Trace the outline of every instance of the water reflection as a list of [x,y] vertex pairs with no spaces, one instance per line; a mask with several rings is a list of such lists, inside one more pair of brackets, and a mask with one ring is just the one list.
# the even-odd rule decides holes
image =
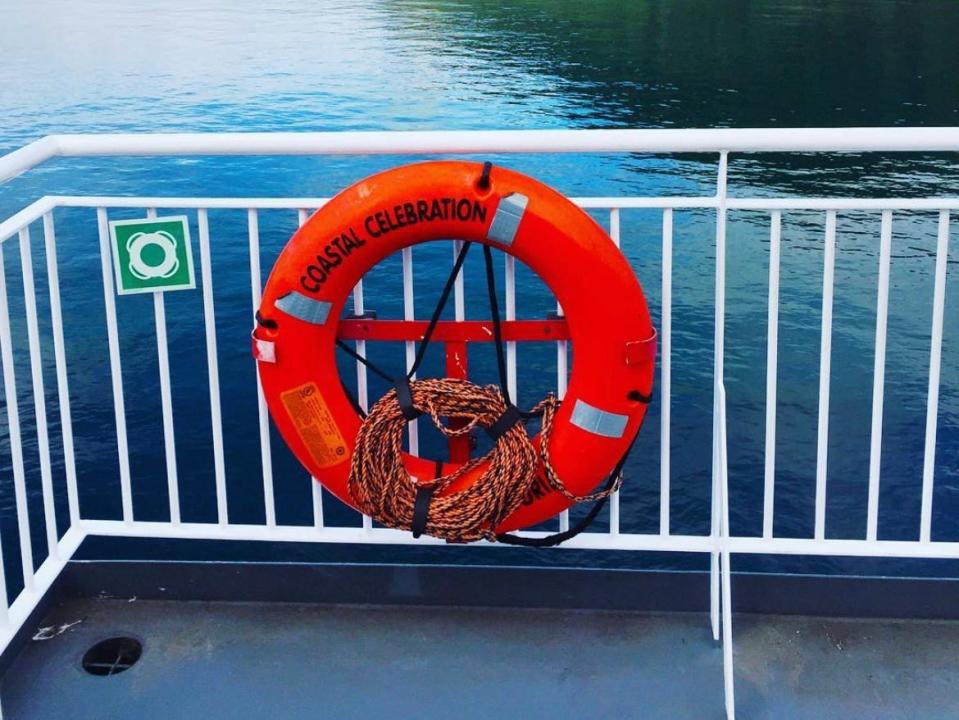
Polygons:
[[[117,0],[19,0],[0,7],[0,102],[5,112],[0,144],[5,150],[50,132],[605,127],[721,127],[952,125],[958,124],[959,5],[945,2],[712,2],[640,3],[513,0],[273,3],[179,0],[131,5]],[[47,193],[324,196],[369,173],[409,158],[79,159],[58,161],[0,188],[2,216]],[[861,536],[871,392],[878,215],[842,215],[839,224],[827,528],[832,536]],[[776,532],[798,535],[811,531],[822,265],[823,214],[799,213],[784,217]],[[917,469],[921,456],[934,227],[933,214],[898,215],[895,226],[881,534],[911,538],[917,522]],[[704,532],[708,508],[714,215],[687,211],[676,215],[674,259],[673,521],[676,532]],[[742,212],[730,214],[727,351],[734,531],[757,532],[763,467],[768,215]],[[57,216],[61,270],[84,509],[89,516],[117,516],[118,494],[108,367],[105,362],[95,225],[88,211],[70,210]],[[249,287],[243,213],[210,212],[232,520],[262,521],[251,362],[248,357]],[[959,167],[952,156],[734,156],[729,187],[733,194],[866,195],[957,194]],[[491,158],[536,176],[571,195],[712,194],[716,157],[581,156]],[[118,300],[131,433],[138,519],[163,518],[166,511],[152,316],[148,298]],[[214,515],[205,370],[198,342],[199,296],[180,293],[168,308],[181,466],[181,496],[199,521]],[[954,539],[959,459],[959,315],[946,313],[935,532]],[[654,530],[657,523],[659,408],[653,405],[624,494],[624,531]],[[623,245],[660,317],[660,214],[623,212]],[[283,522],[309,522],[307,486],[291,457],[275,442],[278,512]],[[417,249],[417,312],[429,308],[449,264],[449,247]],[[531,402],[551,387],[555,351],[544,346],[522,351],[521,397]],[[367,290],[367,304],[386,316],[401,314],[397,260],[381,269]],[[262,264],[267,269],[296,225],[294,214],[262,213]],[[5,251],[16,338],[24,337],[16,249]],[[520,308],[535,315],[550,303],[536,279],[519,274]],[[35,528],[39,526],[36,440],[26,427]],[[468,299],[483,307],[479,269],[467,268]],[[481,374],[493,367],[480,348],[470,365]],[[9,472],[5,472],[0,503],[10,519]],[[956,282],[949,279],[947,309],[959,302]],[[19,354],[17,376],[29,378],[29,366]],[[21,391],[22,414],[29,417],[28,396]]]

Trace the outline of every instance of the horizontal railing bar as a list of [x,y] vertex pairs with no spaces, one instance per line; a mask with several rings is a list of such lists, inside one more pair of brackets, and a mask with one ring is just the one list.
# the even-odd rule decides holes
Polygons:
[[63,134],[47,136],[0,159],[0,182],[54,157],[134,155],[305,155],[620,152],[675,153],[680,152],[789,152],[954,151],[959,149],[959,127],[855,127],[847,128],[586,129],[572,130],[397,131],[329,132],[154,133],[132,134]]
[[296,210],[317,208],[328,202],[330,198],[300,198],[290,197],[280,198],[256,197],[166,197],[105,196],[53,196],[49,198],[56,206],[73,207],[84,207],[105,206],[111,208],[141,208],[145,207],[185,209],[273,209]]
[[[290,542],[311,542],[416,545],[446,545],[444,540],[427,536],[415,540],[408,531],[383,528],[298,526],[280,525],[276,526],[231,524],[224,527],[214,523],[184,523],[174,526],[168,523],[138,521],[129,525],[115,520],[81,520],[80,527],[89,535],[190,539],[255,540]],[[673,551],[684,552],[707,552],[714,546],[710,536],[621,534],[612,537],[607,533],[590,533],[586,532],[565,542],[559,547],[570,549]],[[496,547],[510,547],[505,545],[480,541],[471,546]],[[531,537],[541,537],[551,534],[547,532],[525,532],[519,534]]]
[[[74,196],[53,196],[42,199],[55,206],[83,207],[140,208],[149,206],[158,208],[259,209],[278,209],[297,210],[303,208],[319,208],[328,202],[330,198],[237,198],[181,197]],[[726,200],[727,208],[741,210],[930,210],[959,209],[959,197],[931,198],[857,198],[841,197],[819,198],[767,198],[731,197]],[[718,206],[716,198],[709,196],[657,197],[571,197],[572,202],[587,209],[708,209]],[[5,222],[0,229],[5,231]]]
[[959,198],[952,197],[936,198],[846,198],[834,197],[832,198],[728,198],[727,207],[731,209],[754,210],[924,210],[959,209]]
[[39,219],[46,213],[52,210],[57,204],[52,197],[43,197],[30,204],[0,223],[0,242],[5,241],[33,222]]
[[55,136],[48,135],[0,157],[0,184],[44,162],[60,153],[60,148]]
[[[959,542],[877,541],[834,539],[745,537],[712,538],[707,535],[673,535],[620,533],[614,536],[599,532],[585,532],[563,543],[559,548],[574,549],[663,551],[710,553],[717,548],[736,554],[760,554],[826,556],[926,558],[937,559],[959,558]],[[84,520],[80,521],[78,528],[90,535],[191,539],[262,540],[285,542],[313,542],[414,545],[444,545],[443,540],[426,536],[414,540],[409,532],[384,528],[330,527],[275,525],[277,526],[231,524],[224,527],[214,523],[185,523],[175,526],[168,523],[137,521],[127,524],[117,520]],[[504,545],[482,541],[471,545],[486,547],[509,547]],[[549,532],[523,532],[525,536],[535,537],[546,536]]]
[[941,559],[959,559],[959,542],[936,541],[932,542],[877,540],[830,539],[794,538],[733,537],[725,540],[731,553],[741,554],[798,555],[814,556],[847,557],[916,558]]
[[81,530],[72,526],[59,541],[56,554],[49,555],[32,576],[32,589],[24,589],[9,607],[9,623],[0,629],[0,654],[2,654],[38,605],[82,542],[85,536]]

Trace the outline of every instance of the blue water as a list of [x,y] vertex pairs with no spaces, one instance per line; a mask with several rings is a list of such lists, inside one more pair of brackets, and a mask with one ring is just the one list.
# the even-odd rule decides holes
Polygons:
[[[765,2],[641,4],[518,1],[253,3],[8,0],[0,9],[0,152],[53,132],[776,126],[949,125],[959,124],[959,5],[946,2]],[[325,196],[378,169],[409,160],[400,157],[312,158],[75,159],[54,161],[0,188],[0,218],[44,194],[143,194],[181,196]],[[918,534],[936,215],[898,214],[894,226],[879,533],[881,538],[912,539]],[[849,213],[839,217],[830,419],[827,536],[860,537],[865,533],[879,215]],[[788,213],[783,225],[775,529],[782,536],[812,535],[815,474],[823,216],[816,213]],[[712,383],[714,217],[687,210],[676,214],[673,292],[672,531],[703,534],[708,528]],[[90,517],[120,517],[119,482],[95,218],[91,210],[63,210],[56,215],[82,513]],[[728,229],[727,376],[733,532],[758,535],[762,525],[768,217],[734,211]],[[244,212],[210,211],[230,521],[263,522],[253,365],[247,350],[251,311]],[[953,155],[732,158],[731,194],[957,195],[959,167]],[[200,292],[181,292],[167,298],[181,501],[188,522],[216,519]],[[151,299],[126,296],[117,300],[137,519],[167,519],[167,502]],[[489,158],[537,177],[570,195],[712,194],[715,157],[569,156]],[[480,551],[154,544],[130,543],[108,553],[287,559],[394,559],[690,566],[678,557]],[[954,230],[947,291],[933,536],[959,540],[959,295]],[[630,465],[622,502],[624,532],[658,530],[659,406],[654,403]],[[44,548],[17,244],[3,247],[11,299],[34,535]],[[652,211],[623,212],[622,244],[648,295],[657,325],[660,317],[660,214]],[[279,522],[310,524],[309,483],[293,459],[274,437],[274,471]],[[427,315],[450,264],[449,245],[434,245],[414,251],[417,315]],[[530,405],[554,386],[555,350],[546,345],[520,349],[520,402]],[[366,284],[366,305],[385,317],[402,315],[399,259],[377,268]],[[870,565],[825,561],[747,559],[743,567],[955,573],[943,564]],[[261,261],[266,271],[296,226],[293,212],[261,212]],[[48,398],[54,406],[55,389],[40,228],[33,227]],[[16,545],[9,451],[1,453],[0,504],[9,571],[16,575]],[[519,271],[517,306],[522,317],[543,317],[553,299],[529,272]],[[479,263],[467,267],[467,293],[473,318],[486,314]],[[477,380],[494,379],[487,347],[470,355]],[[402,364],[402,347],[370,350],[382,364]],[[354,525],[356,517],[329,501],[327,522]],[[54,444],[60,518],[64,516],[62,457]],[[440,356],[433,352],[424,374],[440,373]],[[423,451],[440,451],[438,440],[426,434]]]

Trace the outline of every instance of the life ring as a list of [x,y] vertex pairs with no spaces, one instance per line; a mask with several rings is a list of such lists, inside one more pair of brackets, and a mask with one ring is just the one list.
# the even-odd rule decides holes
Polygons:
[[[348,490],[351,456],[361,421],[338,376],[335,353],[338,323],[353,287],[376,264],[401,249],[427,241],[456,239],[486,244],[513,255],[536,272],[562,305],[574,349],[571,376],[548,443],[551,464],[569,490],[582,495],[596,487],[624,455],[642,424],[653,383],[656,336],[640,284],[621,252],[590,216],[558,192],[520,173],[496,167],[485,182],[479,182],[483,167],[474,162],[438,161],[407,165],[371,176],[342,191],[314,214],[291,238],[276,262],[263,292],[253,339],[262,389],[274,422],[288,446],[310,474],[344,503],[357,507]],[[523,503],[495,529],[505,533],[539,523],[570,506],[571,500],[549,489],[540,469],[536,483]],[[404,462],[412,477],[434,477],[435,461],[405,454]],[[456,488],[468,487],[483,471],[482,467],[460,479]]]

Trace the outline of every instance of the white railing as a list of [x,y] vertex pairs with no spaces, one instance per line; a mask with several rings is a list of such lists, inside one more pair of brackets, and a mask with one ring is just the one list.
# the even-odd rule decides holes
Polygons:
[[[652,130],[170,135],[63,135],[47,137],[0,159],[0,182],[54,157],[95,155],[428,154],[599,152],[711,152],[719,156],[716,194],[700,197],[594,197],[574,199],[585,208],[607,211],[611,236],[620,242],[620,211],[637,207],[662,211],[661,366],[658,403],[661,407],[661,456],[659,532],[645,534],[622,532],[618,497],[611,502],[609,532],[585,532],[563,546],[573,549],[705,552],[711,556],[711,620],[714,637],[723,637],[727,715],[733,717],[730,557],[746,553],[931,558],[959,558],[959,542],[932,541],[931,525],[950,212],[959,208],[959,198],[757,198],[727,197],[728,154],[754,152],[959,151],[959,128],[874,128],[833,130]],[[440,542],[374,526],[366,517],[361,527],[335,527],[324,524],[323,495],[313,483],[313,526],[283,525],[276,520],[268,417],[261,392],[258,397],[258,417],[265,516],[264,524],[231,523],[227,505],[228,461],[224,454],[211,254],[214,232],[207,211],[228,208],[246,214],[252,311],[258,304],[263,275],[259,264],[260,209],[287,209],[300,225],[325,198],[201,198],[44,196],[0,223],[0,243],[18,236],[27,328],[26,351],[29,355],[48,556],[34,569],[14,361],[14,352],[23,352],[24,339],[12,337],[0,244],[0,347],[24,590],[10,603],[0,562],[0,647],[5,648],[87,535],[344,543],[427,544]],[[206,348],[217,522],[184,522],[181,514],[163,294],[153,295],[170,520],[151,523],[135,519],[123,393],[122,366],[107,226],[110,208],[191,209],[197,227],[203,307],[202,327]],[[915,541],[877,540],[885,356],[892,225],[896,211],[937,211],[938,223],[930,345],[920,531]],[[826,480],[833,295],[837,212],[879,211],[881,222],[866,536],[858,540],[825,537]],[[708,208],[716,212],[712,525],[708,535],[675,534],[670,527],[670,465],[673,212]],[[808,538],[775,537],[772,531],[775,484],[780,249],[783,211],[820,210],[825,217],[814,534]],[[123,516],[115,520],[87,519],[80,514],[63,319],[59,289],[55,217],[59,208],[93,209],[98,227]],[[769,271],[765,425],[766,429],[762,533],[758,536],[731,536],[729,529],[724,368],[727,212],[734,209],[761,212],[769,217]],[[67,500],[70,525],[57,528],[42,355],[31,253],[31,229],[36,221],[42,221]],[[403,253],[404,316],[413,318],[412,253]],[[566,347],[557,347],[557,391],[561,395],[566,385]],[[514,265],[506,262],[507,315],[515,311]],[[368,405],[365,367],[357,365],[359,403]],[[464,318],[463,278],[455,284],[455,318]],[[516,354],[510,349],[508,368],[510,384],[516,384]],[[354,292],[355,310],[363,312],[363,283]],[[559,527],[569,527],[565,512]]]

